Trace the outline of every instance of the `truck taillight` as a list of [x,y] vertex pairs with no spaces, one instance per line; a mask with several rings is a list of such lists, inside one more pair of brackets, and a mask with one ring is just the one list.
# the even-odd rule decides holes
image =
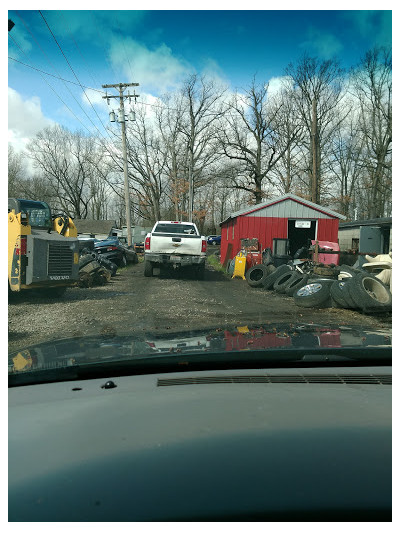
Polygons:
[[207,248],[207,244],[206,240],[202,240],[202,247],[201,251],[204,252],[206,252]]
[[26,237],[21,237],[20,240],[20,244],[19,248],[17,245],[15,253],[18,256],[26,255],[27,251],[27,242]]
[[146,237],[145,242],[145,250],[150,250],[150,237]]

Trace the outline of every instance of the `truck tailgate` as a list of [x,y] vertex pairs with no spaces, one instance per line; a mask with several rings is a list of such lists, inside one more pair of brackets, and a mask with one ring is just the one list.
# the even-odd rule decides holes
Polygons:
[[176,234],[172,236],[162,235],[159,236],[152,233],[151,239],[150,252],[182,255],[201,255],[202,241],[201,236],[193,235],[182,235]]

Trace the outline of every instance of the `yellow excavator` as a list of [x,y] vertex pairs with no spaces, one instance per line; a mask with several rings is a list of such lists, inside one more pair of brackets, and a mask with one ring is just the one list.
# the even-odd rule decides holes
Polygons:
[[50,207],[46,202],[23,199],[8,198],[8,291],[17,292],[28,289],[41,289],[54,296],[62,295],[66,288],[74,284],[79,278],[79,246],[77,236],[77,230],[71,218],[65,213],[52,214]]

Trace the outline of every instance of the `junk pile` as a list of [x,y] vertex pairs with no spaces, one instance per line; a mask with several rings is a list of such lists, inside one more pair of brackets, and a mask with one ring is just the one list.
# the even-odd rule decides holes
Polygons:
[[103,285],[110,281],[111,277],[115,276],[117,271],[117,265],[113,262],[102,256],[94,251],[94,248],[89,245],[84,247],[80,250],[79,265],[79,277],[78,286],[84,288]]
[[[243,249],[228,265],[228,271],[235,277],[239,277],[246,280],[251,287],[258,287],[268,290],[273,290],[280,294],[293,297],[295,304],[300,307],[315,308],[335,307],[356,310],[366,313],[386,313],[391,311],[392,305],[392,254],[372,256],[365,255],[366,262],[360,265],[358,260],[353,267],[338,264],[339,255],[334,253],[339,247],[333,247],[322,249],[323,253],[319,253],[321,249],[320,243],[314,242],[308,253],[302,253],[300,258],[289,260],[287,264],[275,265],[270,249],[264,250],[253,264],[248,260],[249,252]],[[331,254],[335,255],[335,262],[328,263]]]

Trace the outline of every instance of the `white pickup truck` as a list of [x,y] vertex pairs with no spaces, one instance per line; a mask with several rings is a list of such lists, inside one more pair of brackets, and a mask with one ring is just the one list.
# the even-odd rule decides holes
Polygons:
[[188,267],[192,268],[201,280],[204,276],[207,244],[204,236],[201,236],[195,224],[190,222],[168,221],[157,221],[151,232],[146,235],[144,250],[145,266],[144,275],[150,278],[153,274],[153,268],[160,268],[168,266],[175,268]]

